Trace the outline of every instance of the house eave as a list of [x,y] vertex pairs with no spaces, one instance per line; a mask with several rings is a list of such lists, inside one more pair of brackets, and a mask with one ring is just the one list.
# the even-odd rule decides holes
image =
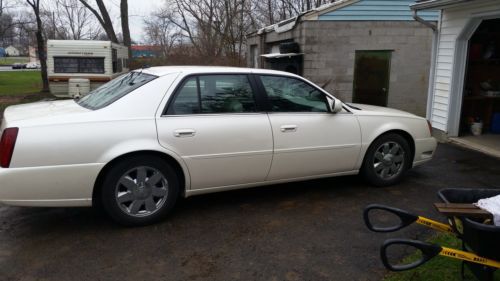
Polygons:
[[411,10],[423,10],[436,9],[440,9],[447,8],[451,6],[455,6],[458,4],[462,4],[462,3],[474,1],[475,0],[426,0],[428,1],[423,1],[410,5]]

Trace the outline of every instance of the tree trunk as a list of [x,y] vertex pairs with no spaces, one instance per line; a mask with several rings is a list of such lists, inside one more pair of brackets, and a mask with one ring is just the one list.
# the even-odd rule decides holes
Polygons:
[[132,52],[131,49],[131,41],[129,25],[128,10],[128,5],[127,0],[121,0],[120,6],[121,22],[123,37],[123,44],[128,47],[128,55],[130,59],[131,57]]
[[109,40],[113,41],[111,42],[119,43],[112,23],[111,19],[103,1],[104,0],[96,0],[96,1],[104,23],[103,27],[108,36]]
[[37,50],[41,65],[41,74],[43,85],[42,91],[44,92],[48,92],[49,90],[48,78],[47,69],[47,61],[45,43],[43,36],[42,23],[39,15],[37,15],[37,29],[36,33],[37,45],[38,50]]
[[40,15],[40,0],[32,0],[34,1],[27,0],[27,2],[32,8],[36,19],[37,27],[36,34],[37,46],[38,50],[37,50],[39,58],[41,65],[41,76],[43,85],[42,92],[48,92],[49,88],[47,70],[46,55],[45,42],[43,36],[43,28],[42,21]]
[[83,5],[93,13],[103,28],[109,40],[115,43],[119,43],[112,23],[111,19],[103,1],[104,0],[96,0],[100,13],[95,9],[87,3],[87,0],[79,0]]

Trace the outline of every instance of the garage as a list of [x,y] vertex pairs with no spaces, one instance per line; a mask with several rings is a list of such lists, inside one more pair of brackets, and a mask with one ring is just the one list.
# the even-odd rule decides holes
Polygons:
[[481,23],[470,39],[468,51],[463,102],[462,106],[459,136],[463,137],[474,136],[477,138],[489,139],[493,138],[500,141],[500,135],[488,137],[488,134],[500,134],[500,19],[489,19],[481,22]]
[[440,9],[440,23],[435,26],[429,25],[434,31],[435,37],[427,111],[427,118],[431,121],[435,136],[443,140],[447,140],[500,157],[500,2],[492,0],[423,0],[411,6],[416,14],[431,9]]

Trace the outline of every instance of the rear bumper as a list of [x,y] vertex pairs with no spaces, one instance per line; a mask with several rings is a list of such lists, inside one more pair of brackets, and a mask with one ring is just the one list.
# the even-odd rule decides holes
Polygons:
[[104,164],[85,164],[81,165],[50,166],[40,167],[16,168],[0,169],[0,203],[16,206],[32,206],[55,207],[88,206],[92,206],[92,194],[95,182],[99,171],[103,168]]
[[414,159],[413,164],[414,167],[422,164],[432,159],[433,156],[435,152],[437,146],[437,142],[435,138],[431,137],[430,138],[420,139],[415,140],[415,155]]

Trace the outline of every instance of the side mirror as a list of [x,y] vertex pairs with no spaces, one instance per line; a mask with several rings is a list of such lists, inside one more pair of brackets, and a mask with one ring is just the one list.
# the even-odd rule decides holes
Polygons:
[[342,102],[339,100],[335,98],[329,97],[327,97],[327,99],[329,107],[331,113],[337,113],[342,111]]

